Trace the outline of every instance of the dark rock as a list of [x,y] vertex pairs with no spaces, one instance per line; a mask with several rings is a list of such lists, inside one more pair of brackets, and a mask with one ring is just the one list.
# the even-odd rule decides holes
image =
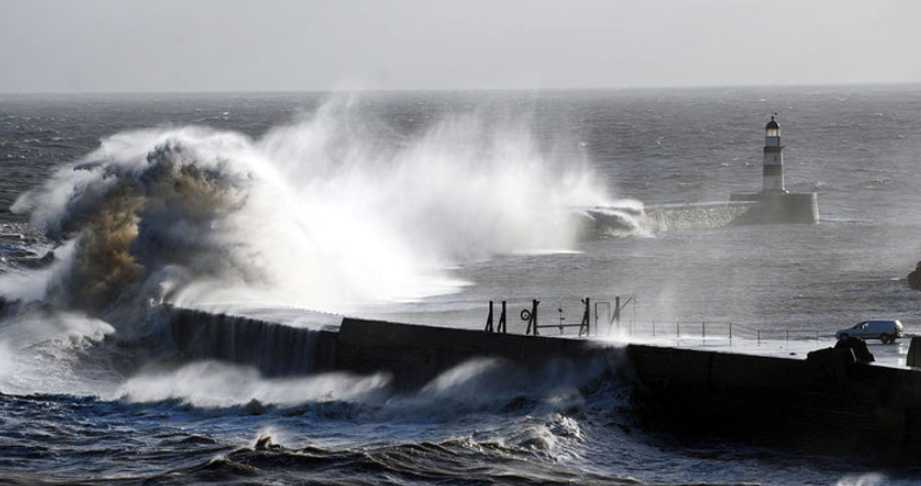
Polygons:
[[910,273],[907,277],[909,287],[915,290],[921,291],[921,261],[917,265],[915,270]]

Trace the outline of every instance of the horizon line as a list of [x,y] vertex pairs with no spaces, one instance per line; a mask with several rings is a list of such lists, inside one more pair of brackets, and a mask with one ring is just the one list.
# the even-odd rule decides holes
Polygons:
[[205,95],[238,94],[319,94],[382,93],[449,93],[506,92],[620,91],[724,89],[791,88],[826,87],[892,87],[921,85],[921,81],[861,81],[860,82],[826,83],[735,84],[719,85],[714,84],[686,85],[667,85],[572,87],[513,87],[491,88],[480,87],[472,88],[385,88],[321,89],[269,89],[261,90],[239,89],[199,90],[99,90],[77,91],[0,91],[0,96],[26,96],[49,95],[59,96],[102,95]]

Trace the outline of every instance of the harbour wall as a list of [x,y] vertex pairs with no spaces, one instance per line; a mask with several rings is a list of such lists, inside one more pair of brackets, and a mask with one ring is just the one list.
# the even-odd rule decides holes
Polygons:
[[806,360],[637,345],[627,346],[628,360],[637,375],[636,399],[639,415],[652,419],[646,422],[667,430],[749,438],[757,432],[804,448],[826,451],[862,452],[898,460],[905,451],[918,451],[921,447],[921,372],[856,362],[851,349],[829,349],[812,352]]
[[[453,367],[473,358],[497,358],[518,370],[538,370],[551,362],[576,371],[598,366],[627,380],[633,390],[634,408],[646,426],[671,431],[720,436],[765,437],[819,450],[867,451],[899,457],[906,451],[921,452],[921,371],[886,367],[857,362],[851,349],[824,349],[809,354],[807,360],[633,344],[622,347],[594,340],[518,335],[347,318],[337,330],[306,330],[258,320],[172,308],[171,330],[178,353],[183,360],[214,359],[253,366],[270,376],[306,374],[334,370],[358,373],[387,372],[397,390],[415,390]],[[540,373],[519,375],[539,380]]]
[[753,207],[739,218],[735,224],[815,224],[819,222],[819,214],[817,193],[799,193],[783,192],[769,193],[734,193],[730,195],[730,202],[736,202],[755,201]]
[[712,202],[650,205],[645,208],[647,217],[653,222],[658,231],[697,229],[709,229],[737,225],[776,224],[815,224],[819,222],[817,193],[734,193],[727,202]]
[[335,368],[335,348],[339,332],[298,328],[277,323],[226,314],[218,314],[172,307],[165,310],[169,323],[169,330],[179,361],[216,360],[255,367],[264,375],[269,377],[299,375]]
[[336,365],[341,369],[364,374],[384,370],[392,375],[398,388],[404,389],[421,387],[443,372],[474,358],[496,358],[517,369],[541,371],[550,364],[560,369],[594,368],[600,363],[614,362],[623,351],[601,343],[581,340],[507,334],[346,318],[342,322],[337,343]]
[[732,225],[743,219],[758,203],[750,201],[739,201],[737,202],[714,202],[675,204],[652,205],[646,207],[646,215],[653,223],[656,231],[670,231],[696,229],[714,229]]
[[539,369],[551,364],[565,368],[591,366],[613,362],[623,355],[623,350],[592,341],[497,333],[349,318],[344,318],[338,330],[313,330],[242,317],[184,309],[172,308],[169,327],[179,362],[210,359],[252,366],[267,376],[290,376],[326,371],[344,371],[362,374],[385,372],[390,374],[395,387],[403,390],[421,387],[445,371],[473,358],[495,358],[521,369]]

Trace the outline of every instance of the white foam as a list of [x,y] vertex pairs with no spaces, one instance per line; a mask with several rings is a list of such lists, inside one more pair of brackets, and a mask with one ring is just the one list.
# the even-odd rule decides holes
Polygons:
[[255,400],[263,404],[293,405],[312,401],[361,400],[385,388],[390,380],[385,374],[357,376],[346,373],[323,373],[301,378],[284,378],[272,379],[263,377],[253,368],[210,361],[201,361],[186,365],[176,370],[143,372],[126,380],[111,397],[134,402],[153,402],[174,399],[199,407],[224,407],[247,404]]
[[[523,120],[485,121],[475,114],[450,115],[413,139],[394,143],[392,133],[381,134],[374,122],[347,100],[332,100],[313,114],[294,123],[274,128],[257,140],[239,133],[199,127],[162,128],[124,132],[105,138],[98,150],[58,171],[43,186],[20,197],[12,209],[30,214],[34,224],[54,235],[78,239],[71,277],[63,276],[61,288],[82,294],[70,302],[83,306],[107,304],[125,298],[117,292],[160,292],[182,306],[235,304],[253,307],[297,307],[345,313],[362,305],[409,301],[456,291],[468,283],[453,277],[448,268],[499,253],[572,251],[578,229],[569,208],[599,206],[609,199],[603,184],[592,173],[586,160],[562,160],[543,150]],[[157,281],[137,284],[137,278]]]

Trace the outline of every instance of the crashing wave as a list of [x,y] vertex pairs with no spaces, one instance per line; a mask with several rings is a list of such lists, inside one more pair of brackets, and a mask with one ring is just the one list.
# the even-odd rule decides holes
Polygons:
[[583,209],[576,211],[576,216],[579,220],[581,225],[581,234],[583,238],[598,238],[636,236],[652,236],[655,229],[655,221],[650,219],[645,212],[642,202],[634,200],[621,200],[606,205]]
[[[163,128],[119,133],[103,140],[101,147],[83,159],[64,166],[41,187],[19,197],[12,210],[30,215],[33,225],[63,244],[55,259],[26,292],[0,279],[0,294],[12,299],[40,300],[101,315],[154,300],[186,303],[257,302],[261,305],[290,305],[343,312],[359,304],[408,300],[457,290],[462,283],[451,277],[445,268],[498,253],[572,247],[583,228],[568,207],[597,207],[608,198],[585,161],[557,160],[540,149],[531,132],[519,123],[487,123],[472,114],[445,119],[411,142],[382,140],[371,121],[357,123],[352,104],[333,101],[299,123],[274,129],[258,140],[241,134],[199,127]],[[623,219],[616,231],[640,231],[629,222],[635,216],[626,208],[595,210],[592,218]]]

